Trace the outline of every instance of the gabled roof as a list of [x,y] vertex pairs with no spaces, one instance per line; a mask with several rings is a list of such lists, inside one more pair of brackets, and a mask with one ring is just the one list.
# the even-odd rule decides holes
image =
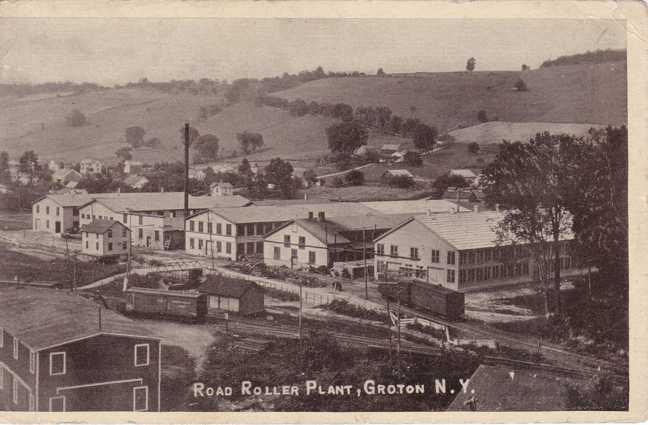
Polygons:
[[412,173],[409,171],[405,169],[390,169],[385,172],[393,176],[399,176],[414,177]]
[[[112,196],[102,196],[105,194],[100,194],[91,199],[101,203],[114,212],[143,211],[180,210],[184,208],[184,192],[138,192],[136,193],[121,193],[109,194]],[[196,209],[223,208],[240,207],[250,204],[248,199],[238,195],[222,197],[218,196],[193,196],[189,195],[189,209]]]
[[397,151],[401,149],[401,145],[399,144],[384,144],[381,146],[381,150],[392,150]]
[[52,175],[53,180],[61,179],[65,177],[69,174],[72,173],[78,175],[78,177],[81,177],[80,173],[73,169],[65,168],[63,169],[59,169],[55,171]]
[[240,279],[235,279],[220,275],[215,277],[211,277],[205,282],[198,287],[198,291],[206,294],[232,298],[241,298],[249,289],[260,289],[256,283]]
[[116,224],[120,226],[127,227],[120,222],[113,220],[99,219],[95,219],[90,223],[82,226],[80,230],[83,232],[103,234],[113,227]]
[[452,175],[460,176],[466,178],[473,179],[477,177],[476,173],[469,169],[451,169],[449,173]]
[[0,326],[31,348],[36,351],[68,342],[101,334],[116,334],[159,339],[135,322],[109,309],[101,308],[101,329],[99,325],[99,305],[78,295],[74,295],[58,290],[17,287],[13,286],[0,286]]
[[[436,200],[423,199],[419,200],[385,201],[362,202],[363,205],[372,209],[379,213],[386,214],[424,214],[429,212],[436,213],[447,213],[455,211],[458,207],[456,203],[441,199]],[[469,211],[469,210],[460,206],[460,211]]]
[[130,175],[124,179],[123,183],[130,186],[133,186],[137,184],[143,180],[146,182],[150,181],[144,176],[133,174],[134,175]]

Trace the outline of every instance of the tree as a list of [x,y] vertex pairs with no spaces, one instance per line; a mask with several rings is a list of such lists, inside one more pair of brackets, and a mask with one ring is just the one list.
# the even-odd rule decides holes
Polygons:
[[364,182],[364,174],[359,170],[351,170],[351,171],[345,174],[345,178],[344,178],[346,185],[353,186],[359,186],[363,184]]
[[252,174],[252,170],[249,162],[247,158],[243,158],[243,159],[241,163],[238,168],[238,173],[242,176],[246,177],[247,178],[251,178]]
[[412,140],[416,147],[422,150],[431,150],[434,146],[438,132],[435,127],[431,127],[425,124],[420,124],[415,128]]
[[412,177],[405,175],[398,175],[396,176],[391,176],[387,178],[387,184],[391,187],[404,188],[408,188],[413,187],[415,183]]
[[385,76],[385,73],[382,67],[380,69],[379,67],[376,73],[377,76],[381,77]]
[[398,134],[401,132],[403,121],[401,117],[397,115],[392,115],[390,122],[389,128],[391,133],[394,134]]
[[160,139],[156,137],[152,137],[143,142],[143,146],[149,147],[152,148],[156,148],[160,146],[162,144],[161,143]]
[[131,160],[132,158],[132,148],[128,147],[124,147],[117,150],[116,149],[115,155],[122,161]]
[[526,71],[530,70],[530,67],[528,65],[524,64],[522,64],[521,69],[522,71]]
[[39,173],[43,170],[39,163],[37,154],[33,150],[29,150],[24,152],[19,159],[19,171],[28,175],[30,179],[30,183],[33,184],[35,178],[39,176]]
[[466,70],[470,72],[474,71],[474,70],[476,66],[476,59],[473,57],[472,57],[468,59],[466,65]]
[[263,135],[262,134],[245,131],[237,134],[237,139],[239,142],[244,153],[247,154],[255,151],[264,145]]
[[482,110],[480,110],[477,115],[477,119],[481,122],[487,122],[488,120],[487,114],[486,111]]
[[421,156],[418,152],[409,151],[405,154],[404,158],[404,162],[408,165],[410,166],[417,167],[422,166],[423,162]]
[[[190,126],[189,129],[189,146],[191,147],[193,144],[195,142],[199,139],[200,135],[199,131],[195,128]],[[180,142],[183,147],[185,143],[185,128],[184,126],[179,129],[180,135]]]
[[133,126],[126,128],[125,133],[126,142],[134,148],[137,148],[141,146],[143,142],[143,138],[146,132],[142,127],[136,126]]
[[467,148],[468,152],[472,154],[476,154],[479,153],[480,149],[480,145],[476,142],[472,142],[468,144]]
[[368,140],[368,132],[364,125],[357,121],[351,121],[349,122],[342,122],[331,126],[326,129],[326,133],[328,141],[328,145],[330,150],[335,153],[341,152],[349,154],[359,147],[366,144]]
[[219,146],[219,138],[212,134],[206,134],[198,137],[197,141],[191,146],[196,150],[198,155],[202,162],[206,162],[215,160],[218,158]]
[[10,180],[9,159],[10,160],[9,154],[5,150],[0,153],[0,182],[4,183],[8,183]]
[[314,184],[317,180],[317,175],[314,170],[309,168],[310,169],[305,170],[302,177],[303,177],[304,181],[309,182],[307,183]]
[[562,313],[560,294],[560,244],[563,236],[571,227],[571,216],[568,212],[564,189],[569,182],[568,174],[574,159],[570,153],[569,146],[574,143],[573,137],[562,135],[557,136],[544,133],[536,135],[529,143],[514,142],[503,142],[500,146],[500,151],[494,161],[484,169],[481,183],[488,204],[502,204],[508,208],[499,224],[498,236],[501,244],[522,244],[533,258],[537,274],[544,286],[546,315],[550,314],[550,292],[549,288],[552,271],[555,312],[560,317]]
[[442,195],[446,191],[448,187],[467,187],[468,184],[464,177],[459,175],[451,175],[447,173],[440,176],[433,182],[433,187],[438,188]]
[[346,122],[354,120],[353,109],[350,105],[343,103],[338,103],[333,106],[332,116]]
[[514,88],[518,91],[523,91],[521,92],[528,91],[528,88],[525,82],[521,78],[517,80],[514,86]]
[[293,176],[293,167],[288,161],[284,161],[279,158],[273,158],[265,168],[265,175],[268,183],[275,184],[280,190],[283,197],[288,199],[293,197],[296,189],[296,185]]
[[88,122],[86,117],[80,110],[76,109],[74,109],[70,114],[66,116],[66,123],[70,126],[75,127],[79,127],[84,125]]

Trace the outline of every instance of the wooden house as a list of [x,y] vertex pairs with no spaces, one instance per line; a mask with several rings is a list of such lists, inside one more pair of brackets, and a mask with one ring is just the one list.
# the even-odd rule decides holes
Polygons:
[[82,226],[81,230],[82,236],[82,254],[100,257],[107,257],[124,255],[128,255],[130,241],[129,228],[123,224],[115,220],[95,219],[89,224]]
[[241,279],[230,278],[222,275],[210,276],[203,284],[198,287],[198,291],[207,295],[207,315],[217,315],[223,312],[230,312],[245,315],[260,313],[264,311],[264,291],[260,286],[253,282]]

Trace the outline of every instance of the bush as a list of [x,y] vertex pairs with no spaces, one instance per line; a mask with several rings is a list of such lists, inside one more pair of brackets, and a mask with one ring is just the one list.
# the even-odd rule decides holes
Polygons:
[[418,167],[422,166],[423,162],[421,155],[419,153],[415,152],[408,151],[405,155],[404,157],[404,161],[407,165],[411,166]]
[[488,121],[488,118],[485,110],[480,110],[477,115],[477,119],[481,122],[483,123]]
[[348,301],[339,299],[335,299],[329,303],[322,306],[322,308],[332,311],[336,313],[352,317],[375,321],[387,322],[388,319],[387,314],[368,309],[352,304],[348,303]]
[[331,186],[335,188],[342,187],[344,186],[344,182],[342,178],[339,176],[337,176],[332,180],[331,185]]
[[467,148],[469,153],[476,154],[480,151],[480,147],[478,143],[476,142],[472,142],[470,143],[469,143]]
[[345,181],[347,185],[352,186],[359,186],[363,184],[364,182],[364,175],[361,171],[357,170],[353,170],[351,171],[345,175]]
[[528,91],[528,88],[526,84],[523,79],[518,79],[514,86],[517,91]]
[[86,117],[82,112],[77,109],[74,109],[66,118],[66,123],[70,126],[75,127],[79,127],[84,125],[88,122]]
[[412,177],[403,175],[401,176],[395,176],[389,177],[387,182],[390,187],[405,188],[409,188],[414,186],[414,181]]

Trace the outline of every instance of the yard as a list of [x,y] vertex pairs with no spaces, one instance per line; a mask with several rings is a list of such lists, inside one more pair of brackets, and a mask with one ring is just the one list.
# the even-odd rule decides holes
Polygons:
[[31,213],[21,213],[6,211],[0,211],[0,229],[7,231],[16,230],[22,230],[31,229],[32,225],[31,220]]

